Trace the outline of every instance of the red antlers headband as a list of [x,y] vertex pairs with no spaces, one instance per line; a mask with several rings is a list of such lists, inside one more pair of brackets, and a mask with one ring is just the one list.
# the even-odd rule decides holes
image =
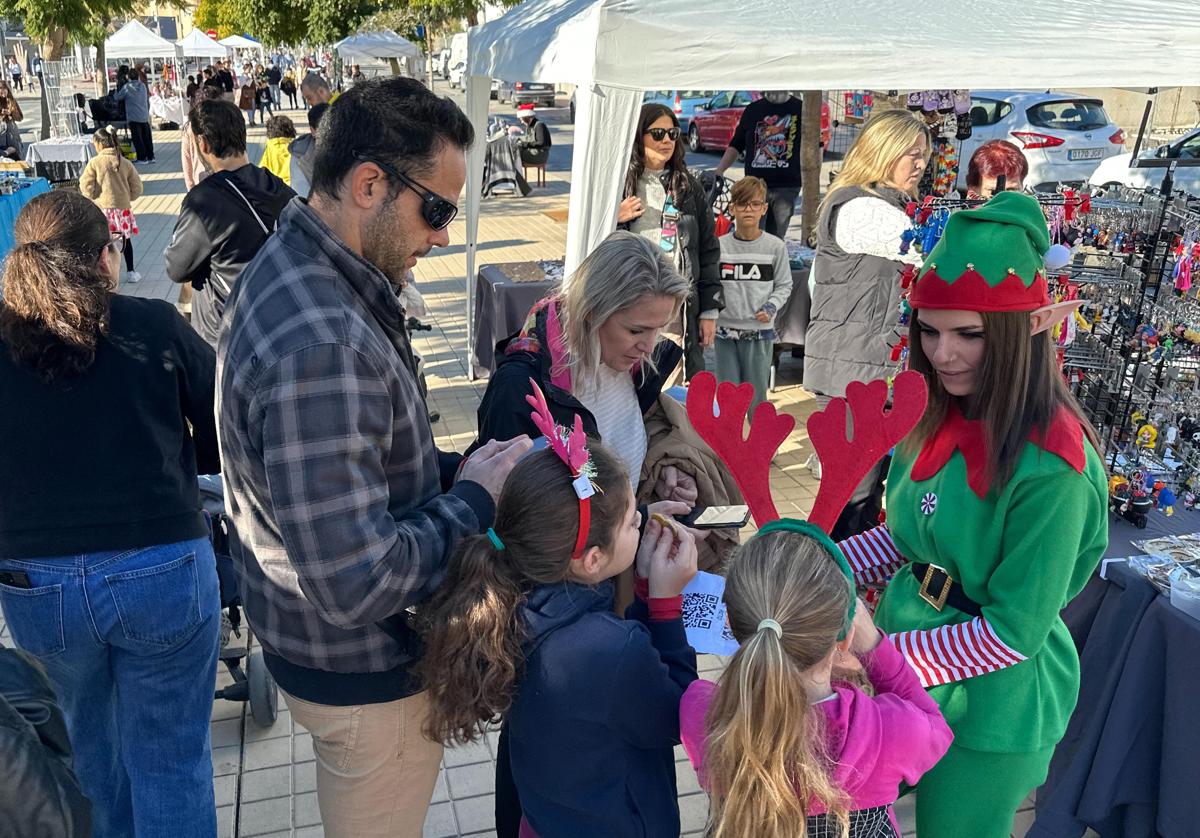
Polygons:
[[579,415],[575,416],[573,429],[569,431],[556,423],[551,414],[543,392],[535,381],[529,378],[533,393],[526,396],[526,400],[534,409],[531,415],[532,421],[547,439],[549,446],[570,470],[574,489],[579,501],[579,531],[571,559],[579,559],[586,548],[587,536],[590,529],[590,499],[597,491],[593,481],[596,471],[586,446],[587,438]]

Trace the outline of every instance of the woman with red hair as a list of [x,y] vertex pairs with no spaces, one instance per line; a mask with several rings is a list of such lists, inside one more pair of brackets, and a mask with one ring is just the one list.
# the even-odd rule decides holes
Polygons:
[[971,199],[989,199],[996,193],[997,181],[1001,175],[1005,178],[1004,188],[998,191],[1021,191],[1029,170],[1028,163],[1020,149],[1010,142],[1003,140],[994,140],[983,144],[974,152],[969,162],[966,179],[967,197]]

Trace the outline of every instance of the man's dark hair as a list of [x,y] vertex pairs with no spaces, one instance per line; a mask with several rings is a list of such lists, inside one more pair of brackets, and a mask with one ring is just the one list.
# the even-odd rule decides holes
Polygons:
[[324,115],[329,108],[329,103],[319,103],[309,109],[307,117],[310,130],[315,134]]
[[212,153],[222,159],[246,152],[246,126],[241,111],[231,102],[222,99],[200,101],[189,111],[189,120],[192,130],[196,137],[204,137]]
[[[344,178],[359,162],[356,153],[385,163],[404,173],[419,178],[432,170],[435,157],[446,144],[464,150],[474,142],[474,130],[466,115],[448,98],[436,96],[417,80],[399,77],[365,80],[342,94],[321,120],[316,136],[312,192],[337,199]],[[389,179],[389,194],[394,197],[404,186]]]

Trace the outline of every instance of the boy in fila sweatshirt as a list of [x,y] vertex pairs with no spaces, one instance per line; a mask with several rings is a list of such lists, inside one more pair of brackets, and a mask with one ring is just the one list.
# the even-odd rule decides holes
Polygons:
[[775,315],[788,299],[792,288],[790,261],[783,240],[761,230],[759,224],[767,209],[765,181],[756,177],[745,177],[732,187],[731,208],[735,222],[734,230],[720,238],[721,251],[720,272],[727,306],[719,314],[716,341],[717,380],[753,384],[755,393],[751,411],[766,399],[775,333]]

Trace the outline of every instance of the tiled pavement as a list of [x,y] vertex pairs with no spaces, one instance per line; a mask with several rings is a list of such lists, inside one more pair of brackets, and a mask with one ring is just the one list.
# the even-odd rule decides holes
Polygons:
[[[323,835],[315,792],[315,766],[310,735],[293,722],[281,695],[278,720],[269,728],[257,728],[245,704],[215,701],[212,714],[213,770],[221,838],[248,838],[252,836],[319,838]],[[434,427],[439,448],[462,451],[474,438],[475,411],[486,382],[466,380],[463,218],[450,227],[452,246],[421,261],[416,269],[417,284],[426,299],[433,331],[417,333],[415,345],[425,364],[431,410],[440,411],[441,419]],[[496,198],[485,201],[480,226],[481,260],[497,262],[560,257],[564,253],[566,225],[545,213],[566,208],[569,166],[561,149],[569,148],[570,126],[551,116],[558,159],[547,174],[548,184],[526,199]],[[157,164],[139,168],[146,188],[134,208],[142,233],[135,239],[136,265],[143,278],[137,285],[122,281],[121,293],[175,301],[179,290],[165,275],[162,258],[184,193],[177,132],[154,131]],[[424,829],[426,838],[493,834],[495,737],[493,732],[483,742],[447,750]],[[815,498],[816,483],[803,464],[811,451],[802,428],[815,403],[799,385],[799,366],[785,359],[772,401],[780,409],[798,416],[797,429],[777,456],[771,479],[774,496],[782,514],[806,514]],[[676,765],[684,835],[702,835],[708,804],[680,747],[676,749]],[[896,807],[907,836],[914,834],[911,797]],[[702,655],[700,666],[703,676],[716,679],[723,660]],[[1022,836],[1033,821],[1028,802],[1014,824],[1014,835]],[[262,128],[251,129],[251,160],[257,160],[266,137]],[[218,687],[232,680],[222,665]],[[299,125],[303,123],[303,112],[290,112]],[[10,639],[0,618],[0,638]]]

